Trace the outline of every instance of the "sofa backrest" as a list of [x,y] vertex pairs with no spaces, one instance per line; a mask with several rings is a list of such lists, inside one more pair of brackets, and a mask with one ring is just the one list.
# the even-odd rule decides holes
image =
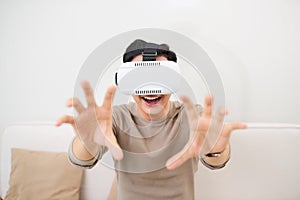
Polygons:
[[[37,123],[35,124],[26,124],[12,125],[6,128],[2,135],[1,154],[1,172],[0,176],[1,180],[1,197],[4,197],[8,189],[11,164],[11,148],[20,148],[40,151],[63,152],[67,152],[70,143],[74,135],[72,127],[67,125],[58,128],[51,123],[43,124]],[[113,169],[110,169],[99,163],[93,169],[85,170],[81,190],[81,200],[93,200],[106,199],[110,190],[115,173]]]

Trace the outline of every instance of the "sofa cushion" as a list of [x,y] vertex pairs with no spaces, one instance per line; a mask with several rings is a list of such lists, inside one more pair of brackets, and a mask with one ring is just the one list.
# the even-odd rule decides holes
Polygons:
[[9,185],[9,189],[5,198],[5,200],[26,199],[36,200],[57,199],[65,199],[72,200],[79,199],[79,194],[83,171],[82,169],[73,166],[69,163],[66,152],[50,152],[36,151],[13,148],[12,151],[12,161]]

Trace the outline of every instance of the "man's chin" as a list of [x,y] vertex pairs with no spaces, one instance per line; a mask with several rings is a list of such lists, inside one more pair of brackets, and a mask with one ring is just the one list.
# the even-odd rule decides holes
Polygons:
[[150,107],[145,105],[144,104],[143,109],[146,114],[148,114],[152,121],[153,120],[157,120],[164,116],[165,112],[164,113],[165,109],[162,105],[158,104]]

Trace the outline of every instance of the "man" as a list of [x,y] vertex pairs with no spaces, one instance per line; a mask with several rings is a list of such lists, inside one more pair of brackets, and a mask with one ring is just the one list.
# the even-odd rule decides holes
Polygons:
[[[94,98],[93,90],[87,81],[83,81],[82,85],[88,105],[86,109],[77,98],[72,98],[67,101],[67,106],[75,108],[78,113],[78,117],[64,116],[57,121],[57,127],[64,123],[71,124],[77,134],[70,147],[69,156],[72,163],[78,166],[92,168],[108,149],[115,160],[118,189],[118,198],[124,200],[141,199],[145,200],[150,199],[194,199],[194,174],[197,169],[199,158],[204,165],[212,169],[218,169],[224,167],[230,156],[230,147],[229,143],[230,135],[233,130],[246,128],[245,123],[235,122],[225,124],[215,145],[203,157],[203,148],[206,138],[220,124],[227,113],[225,109],[220,109],[214,117],[212,112],[213,100],[211,95],[206,96],[203,108],[195,105],[186,95],[181,97],[182,103],[169,101],[171,94],[153,95],[133,95],[135,103],[111,107],[116,87],[112,86],[107,89],[102,106],[98,106]],[[160,45],[136,39],[127,49],[123,57],[123,62],[133,62],[145,60],[143,52],[149,49],[157,49],[156,61],[168,60],[177,62],[176,56],[165,43]],[[128,160],[129,152],[149,154],[156,151],[156,156],[149,156],[143,161]],[[167,147],[174,153],[169,154],[169,159],[159,162],[155,159],[167,154],[162,151]],[[136,173],[130,169],[136,165],[140,166]],[[137,133],[139,137],[135,137],[133,133]],[[154,160],[154,166],[150,161]]]

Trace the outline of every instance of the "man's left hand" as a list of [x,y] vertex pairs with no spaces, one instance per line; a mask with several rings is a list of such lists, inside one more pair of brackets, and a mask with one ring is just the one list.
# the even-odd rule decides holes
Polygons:
[[[189,159],[194,157],[198,157],[204,153],[224,152],[229,145],[230,136],[232,131],[239,129],[245,129],[247,124],[240,122],[234,122],[223,124],[224,118],[227,112],[224,108],[219,108],[214,116],[212,115],[213,109],[213,99],[211,95],[207,95],[205,98],[205,103],[202,114],[200,116],[194,103],[186,96],[182,96],[181,98],[185,106],[186,113],[188,118],[190,133],[189,141],[181,151],[169,159],[166,164],[166,167],[171,170],[176,168],[180,166]],[[211,149],[211,143],[210,138],[216,138],[215,135],[218,134],[217,140],[213,146]]]

